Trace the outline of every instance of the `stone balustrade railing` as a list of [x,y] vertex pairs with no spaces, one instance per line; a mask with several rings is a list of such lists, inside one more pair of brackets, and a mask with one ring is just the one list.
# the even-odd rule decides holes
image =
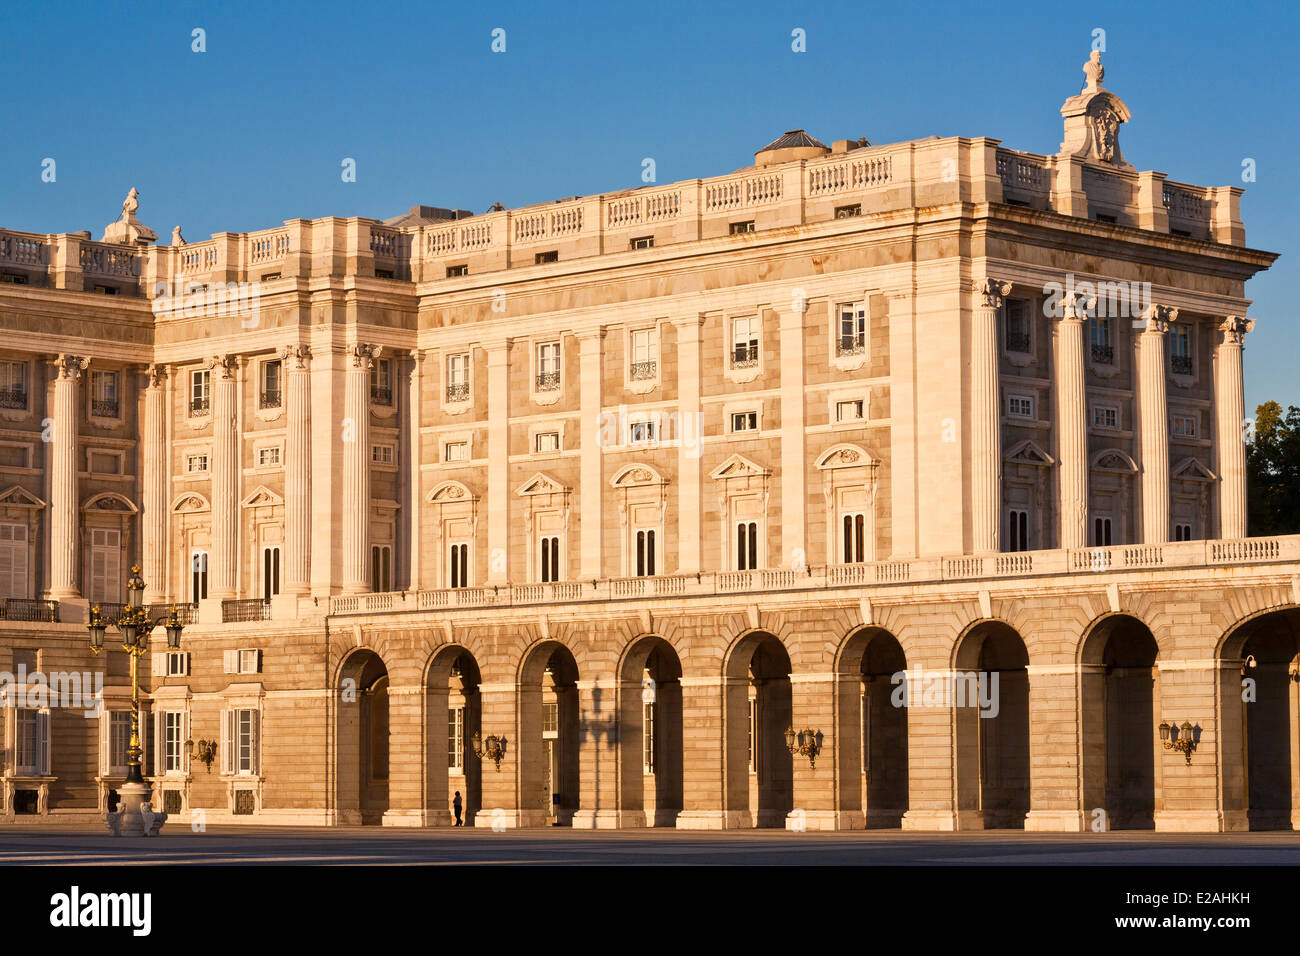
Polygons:
[[1177,542],[1158,545],[1134,545],[895,560],[815,567],[804,570],[773,569],[547,583],[381,593],[331,597],[329,613],[337,615],[543,605],[567,602],[600,601],[902,585],[1162,569],[1245,565],[1300,561],[1300,535],[1278,537]]

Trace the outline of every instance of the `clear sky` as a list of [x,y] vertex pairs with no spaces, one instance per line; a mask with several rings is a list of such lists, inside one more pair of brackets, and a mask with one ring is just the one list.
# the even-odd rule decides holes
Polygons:
[[[1053,154],[1062,139],[1061,103],[1080,90],[1094,29],[1105,30],[1105,85],[1124,99],[1134,114],[1120,136],[1125,159],[1198,185],[1241,185],[1248,245],[1284,254],[1272,270],[1247,284],[1257,325],[1246,346],[1248,410],[1267,398],[1300,405],[1300,331],[1294,315],[1300,292],[1300,191],[1297,187],[1300,9],[1296,4],[1114,3],[699,3],[466,4],[377,2],[35,3],[7,0],[0,41],[5,111],[0,158],[0,226],[40,232],[92,231],[97,238],[132,185],[140,190],[140,218],[166,240],[177,223],[191,242],[217,232],[267,228],[292,217],[395,215],[418,203],[483,211],[496,201],[512,206],[639,185],[643,158],[654,158],[658,182],[723,174],[751,163],[754,151],[789,128],[803,127],[823,141],[862,136],[881,143],[934,135],[991,136],[1014,148]],[[342,182],[341,162],[356,162],[356,182]],[[1256,182],[1241,182],[1245,158],[1255,160]],[[805,30],[806,52],[791,51],[794,29]],[[55,159],[56,181],[41,181],[45,158]],[[491,51],[496,28],[505,30],[505,53]],[[206,52],[193,52],[195,28],[203,29]]]

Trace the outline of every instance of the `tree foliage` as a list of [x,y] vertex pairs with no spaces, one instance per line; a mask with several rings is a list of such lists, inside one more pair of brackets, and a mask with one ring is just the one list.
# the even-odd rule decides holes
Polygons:
[[1269,401],[1257,407],[1254,433],[1247,447],[1248,531],[1253,536],[1300,533],[1300,408],[1290,405],[1284,416],[1280,403]]

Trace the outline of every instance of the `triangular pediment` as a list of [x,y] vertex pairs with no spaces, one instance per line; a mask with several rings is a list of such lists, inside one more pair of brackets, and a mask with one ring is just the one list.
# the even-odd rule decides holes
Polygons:
[[262,484],[256,488],[241,501],[242,507],[271,507],[283,505],[283,498],[273,491]]
[[1174,467],[1172,474],[1175,479],[1195,481],[1211,482],[1216,480],[1216,476],[1198,460],[1192,457],[1188,457],[1180,462]]
[[833,446],[822,453],[816,462],[816,467],[821,470],[840,468],[871,466],[877,464],[877,460],[867,451],[859,446],[847,443],[842,443]]
[[666,484],[667,482],[658,471],[649,465],[641,464],[634,464],[623,467],[611,480],[611,486],[617,488],[661,484]]
[[540,472],[533,475],[517,489],[516,495],[523,496],[558,494],[566,493],[568,489],[555,479],[544,473]]
[[0,493],[0,506],[7,507],[32,508],[39,509],[45,507],[45,502],[40,499],[20,486],[14,485]]
[[759,477],[768,475],[769,471],[751,460],[739,454],[733,454],[710,473],[710,477],[716,480],[750,477]]
[[1008,463],[1045,467],[1054,464],[1054,459],[1036,443],[1031,440],[1023,440],[1006,451],[1004,455],[1004,461]]

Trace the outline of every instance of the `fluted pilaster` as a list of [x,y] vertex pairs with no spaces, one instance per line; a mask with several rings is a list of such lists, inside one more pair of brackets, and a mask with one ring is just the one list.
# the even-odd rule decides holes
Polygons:
[[311,516],[311,393],[310,350],[307,346],[297,345],[283,348],[280,354],[286,372],[287,388],[285,455],[285,541],[283,594],[305,596],[310,590]]
[[1145,327],[1139,338],[1139,388],[1138,401],[1141,431],[1142,544],[1156,544],[1168,541],[1170,518],[1170,488],[1166,355],[1165,337],[1170,324],[1177,319],[1178,310],[1152,304],[1144,317]]
[[54,361],[55,376],[52,400],[50,545],[50,597],[56,600],[65,600],[79,597],[78,578],[78,548],[77,383],[89,363],[89,358],[62,353]]
[[505,341],[486,346],[488,371],[488,523],[487,527],[488,545],[487,581],[495,583],[508,581],[510,573],[508,527],[509,518],[508,471],[509,441],[509,375],[511,342]]
[[343,451],[342,582],[343,593],[357,593],[370,589],[368,562],[370,495],[369,389],[371,367],[382,351],[382,346],[357,344],[349,350],[350,362],[345,375],[345,418],[343,424]]
[[1247,511],[1243,363],[1244,335],[1253,329],[1254,320],[1240,316],[1228,316],[1217,328],[1224,335],[1218,346],[1216,357],[1215,398],[1217,421],[1216,435],[1220,484],[1220,538],[1238,538],[1247,536]]
[[1060,548],[1081,548],[1087,544],[1088,496],[1088,473],[1087,414],[1085,376],[1085,323],[1087,312],[1095,300],[1071,292],[1064,300],[1064,313],[1057,329],[1057,425],[1058,429]]
[[975,284],[976,302],[972,322],[971,441],[971,484],[972,548],[974,553],[995,552],[1000,549],[1001,475],[1000,403],[999,382],[999,352],[997,342],[997,314],[1011,288],[1011,283],[986,277]]
[[169,466],[166,439],[166,417],[168,368],[163,365],[151,365],[144,370],[147,379],[142,430],[142,495],[141,534],[143,573],[146,584],[145,599],[146,603],[160,603],[167,598],[166,564],[166,525]]
[[210,587],[209,596],[214,599],[234,599],[238,592],[239,467],[240,438],[239,429],[238,373],[239,361],[238,357],[226,355],[213,358],[208,364],[212,374],[212,414],[213,444],[212,453],[211,552],[209,560]]

